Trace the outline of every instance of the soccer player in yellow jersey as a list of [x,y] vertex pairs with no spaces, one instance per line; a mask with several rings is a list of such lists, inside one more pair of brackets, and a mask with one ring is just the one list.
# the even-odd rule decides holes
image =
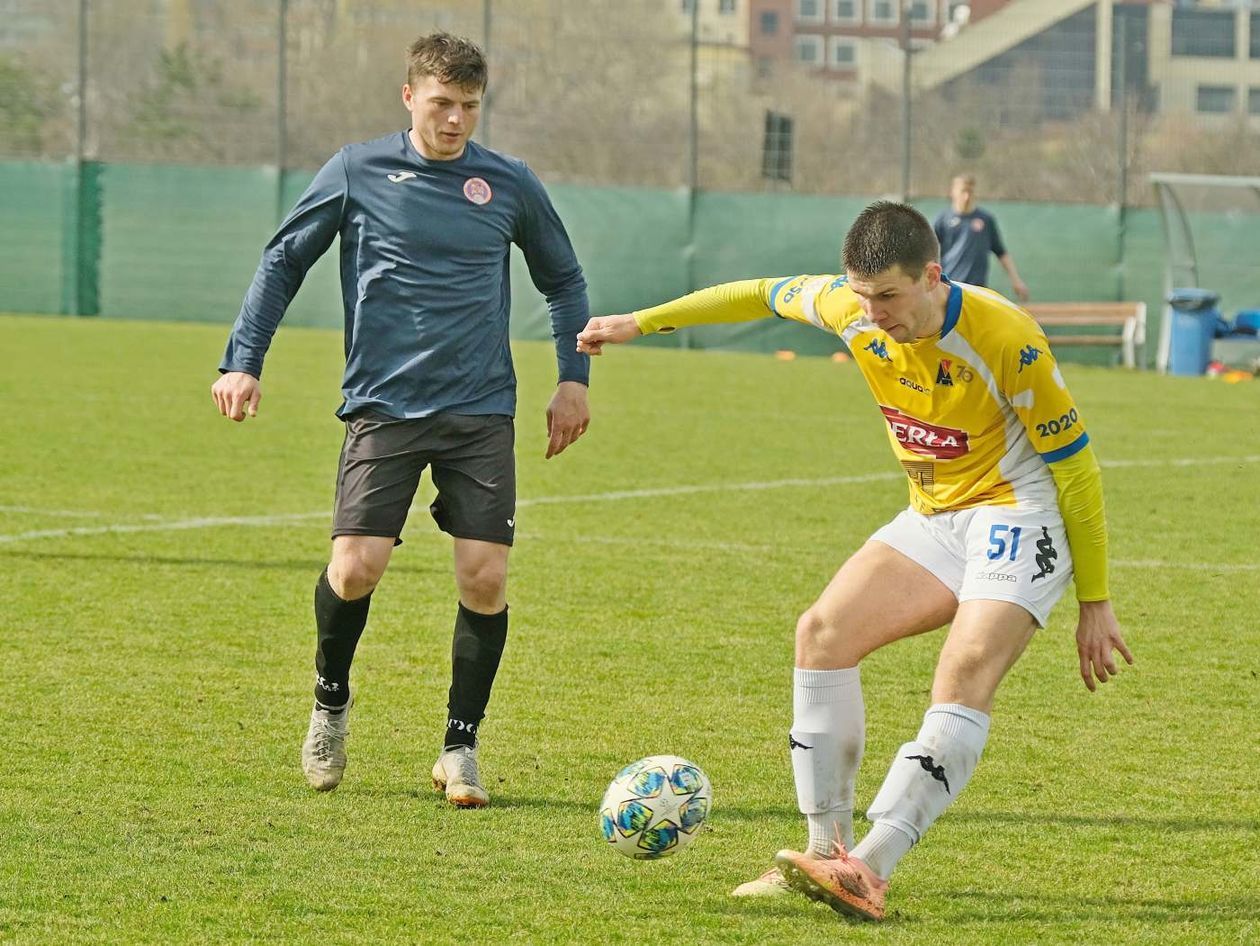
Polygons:
[[[842,247],[845,276],[811,275],[725,283],[637,313],[594,318],[578,336],[578,350],[598,356],[605,344],[698,324],[753,320],[774,315],[814,325],[843,337],[875,398],[896,456],[908,476],[911,504],[854,553],[797,622],[792,725],[789,740],[799,806],[808,821],[809,845],[806,852],[780,851],[771,870],[734,890],[735,895],[770,895],[794,888],[846,914],[882,920],[889,878],[895,866],[968,783],[986,741],[995,691],[1075,574],[1079,613],[1077,643],[1082,680],[1091,691],[1118,671],[1114,650],[1133,663],[1109,601],[1105,524],[1100,471],[1082,418],[1035,320],[991,290],[950,282],[941,271],[938,242],[927,220],[909,205],[880,201],[860,213]],[[888,643],[948,625],[922,727],[912,741],[901,746],[867,813],[874,827],[853,846],[854,782],[864,747],[864,709],[858,665],[865,656]]]

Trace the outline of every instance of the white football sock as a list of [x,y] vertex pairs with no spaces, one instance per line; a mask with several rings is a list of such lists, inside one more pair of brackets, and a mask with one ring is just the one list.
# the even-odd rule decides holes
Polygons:
[[929,708],[915,741],[901,746],[882,786],[867,813],[875,827],[852,852],[883,878],[889,877],[896,864],[966,786],[977,764],[988,735],[990,718],[987,714],[960,704],[936,704]]
[[815,670],[795,669],[793,693],[794,715],[790,738],[791,756],[799,809],[807,818],[809,826],[809,852],[830,855],[837,835],[848,848],[853,842],[852,813],[855,777],[862,758],[865,731],[864,708],[858,667],[837,670]]

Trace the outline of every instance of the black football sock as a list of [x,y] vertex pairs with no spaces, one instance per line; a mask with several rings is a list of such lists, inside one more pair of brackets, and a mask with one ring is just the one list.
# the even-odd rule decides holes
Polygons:
[[508,608],[491,616],[469,610],[459,603],[452,649],[452,680],[448,701],[448,719],[444,747],[475,746],[477,737],[477,729],[484,715],[506,640],[508,624]]
[[333,709],[344,707],[349,699],[349,673],[355,650],[366,623],[370,602],[371,594],[352,601],[343,600],[331,589],[325,568],[317,583],[313,600],[317,631],[315,700],[323,707]]

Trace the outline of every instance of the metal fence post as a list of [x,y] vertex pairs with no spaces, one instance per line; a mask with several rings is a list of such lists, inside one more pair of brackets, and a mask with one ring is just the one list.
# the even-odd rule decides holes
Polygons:
[[78,62],[75,149],[65,193],[62,235],[61,309],[63,314],[96,315],[99,311],[99,279],[101,240],[100,165],[87,160],[86,148],[87,128],[88,0],[79,0],[78,13],[77,58]]
[[289,0],[280,0],[278,7],[277,34],[276,135],[276,195],[275,218],[278,225],[283,219],[286,211],[285,190],[288,145],[287,136],[287,31]]

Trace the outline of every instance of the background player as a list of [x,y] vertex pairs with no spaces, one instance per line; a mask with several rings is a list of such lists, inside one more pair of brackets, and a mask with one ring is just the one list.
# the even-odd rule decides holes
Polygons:
[[[1080,614],[1076,635],[1081,676],[1090,691],[1117,672],[1113,649],[1132,662],[1109,601],[1105,524],[1100,472],[1085,427],[1041,331],[1029,316],[995,292],[951,283],[942,276],[938,243],[927,220],[909,205],[878,201],[860,214],[843,242],[844,275],[751,280],[720,285],[641,312],[592,319],[578,337],[579,350],[592,354],[645,333],[707,323],[748,321],[774,315],[815,325],[845,339],[884,416],[893,450],[908,475],[911,504],[850,557],[797,624],[790,748],[800,810],[808,817],[808,851],[780,851],[775,868],[734,891],[738,895],[774,894],[793,886],[845,913],[882,920],[889,877],[897,863],[968,783],[987,739],[995,691],[1063,591],[1075,565]],[[946,625],[951,624],[936,667],[930,704],[916,738],[902,746],[868,811],[874,827],[853,847],[854,782],[864,748],[865,717],[858,664],[867,654],[894,641]]]
[[338,411],[347,431],[338,471],[331,561],[315,587],[317,637],[315,703],[301,757],[306,778],[319,791],[336,788],[345,770],[350,665],[368,614],[370,599],[399,540],[422,471],[430,465],[438,494],[431,511],[440,528],[454,537],[454,565],[458,594],[445,746],[433,770],[433,781],[457,807],[478,807],[489,803],[478,769],[477,737],[507,635],[506,573],[515,522],[514,414],[517,399],[508,332],[510,243],[521,246],[535,286],[547,297],[556,343],[560,382],[547,409],[547,458],[560,453],[586,430],[589,359],[575,351],[574,337],[589,316],[584,279],[568,238],[540,182],[522,162],[472,143],[487,78],[486,61],[474,43],[439,32],[413,42],[401,99],[413,118],[410,130],[344,148],[322,168],[268,245],[234,326],[212,392],[219,411],[237,422],[257,413],[263,360],[281,318],[309,268],[339,234],[345,322],[344,402]]
[[941,248],[941,261],[944,272],[954,281],[983,287],[988,285],[989,258],[991,254],[997,257],[1007,274],[1016,297],[1022,302],[1028,302],[1030,291],[1019,275],[1014,261],[1003,240],[995,217],[988,211],[977,206],[975,201],[976,179],[973,174],[959,174],[952,179],[950,190],[951,207],[938,214],[932,226]]

